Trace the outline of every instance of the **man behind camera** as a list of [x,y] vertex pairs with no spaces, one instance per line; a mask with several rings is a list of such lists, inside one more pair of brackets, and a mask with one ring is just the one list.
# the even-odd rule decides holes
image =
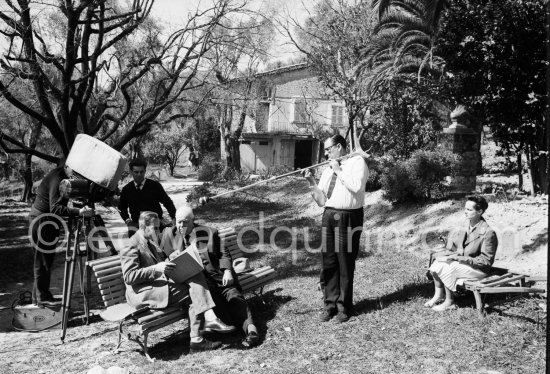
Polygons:
[[144,211],[151,211],[157,214],[161,222],[161,231],[165,227],[162,223],[162,219],[163,213],[161,204],[166,208],[172,220],[172,224],[175,225],[175,215],[176,209],[172,201],[160,183],[151,179],[145,178],[147,163],[145,160],[137,158],[130,162],[129,167],[133,180],[126,184],[122,189],[118,206],[121,217],[125,222],[128,228],[128,236],[132,237],[137,230],[140,213]]
[[32,206],[29,216],[29,220],[31,236],[31,242],[34,252],[34,264],[33,268],[34,278],[32,297],[34,304],[49,304],[59,301],[54,298],[49,289],[52,267],[55,255],[55,251],[60,238],[61,228],[65,226],[64,218],[77,216],[90,217],[95,214],[94,209],[87,206],[80,208],[68,208],[68,198],[61,195],[59,188],[61,181],[68,178],[72,175],[72,170],[67,166],[63,165],[54,169],[45,176],[37,189],[35,201]]

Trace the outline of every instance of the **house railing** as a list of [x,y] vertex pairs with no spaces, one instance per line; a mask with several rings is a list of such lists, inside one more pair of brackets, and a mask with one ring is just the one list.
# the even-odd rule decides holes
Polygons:
[[270,121],[268,124],[268,133],[278,133],[299,134],[303,134],[307,132],[307,123],[291,123],[287,121]]

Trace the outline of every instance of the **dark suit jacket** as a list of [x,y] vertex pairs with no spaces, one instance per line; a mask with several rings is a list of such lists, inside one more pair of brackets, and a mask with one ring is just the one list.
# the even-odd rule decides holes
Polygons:
[[129,304],[137,308],[144,306],[148,306],[152,308],[164,308],[168,306],[169,296],[168,280],[165,275],[154,271],[153,266],[160,261],[164,260],[165,256],[158,245],[145,239],[142,230],[138,230],[130,239],[129,245],[120,252],[123,277],[126,287],[126,297]]
[[140,213],[144,211],[151,211],[157,213],[160,219],[163,213],[160,203],[166,208],[171,218],[175,218],[176,209],[172,201],[159,182],[149,179],[145,179],[142,189],[138,191],[133,180],[126,184],[121,191],[118,207],[121,217],[125,221],[130,217],[134,222],[138,222]]
[[450,233],[446,248],[458,252],[456,253],[465,257],[461,260],[471,266],[487,273],[493,264],[498,244],[498,240],[496,234],[489,226],[483,218],[469,235],[467,229],[461,229]]
[[61,216],[76,216],[80,213],[78,208],[68,208],[68,198],[62,197],[59,188],[61,181],[68,178],[63,167],[57,167],[48,173],[43,179],[36,192],[36,197],[31,209],[30,216],[35,217],[45,213],[49,213]]
[[[221,284],[224,270],[227,269],[233,271],[232,260],[230,253],[225,247],[222,249],[219,235],[217,229],[211,227],[195,225],[193,230],[187,239],[188,242],[196,240],[198,249],[206,247],[206,250],[199,250],[205,273],[215,279],[217,283]],[[178,249],[182,250],[186,248],[185,240],[177,230],[169,227],[164,230],[162,235],[161,248],[168,257],[173,252]],[[234,280],[237,281],[236,273],[234,273]]]

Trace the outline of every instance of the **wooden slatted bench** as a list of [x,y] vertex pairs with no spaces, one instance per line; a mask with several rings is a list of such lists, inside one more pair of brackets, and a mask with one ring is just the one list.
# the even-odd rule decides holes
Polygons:
[[483,294],[509,293],[516,294],[522,294],[545,293],[547,290],[531,287],[528,280],[529,276],[510,271],[504,268],[492,267],[491,272],[488,276],[480,280],[465,280],[463,286],[465,290],[473,291],[476,303],[476,309],[478,310],[480,317],[484,317],[484,304],[482,298]]
[[[276,276],[275,270],[270,266],[262,266],[249,272],[238,274],[238,279],[244,293],[249,292],[261,297],[262,296],[264,287],[275,280]],[[234,261],[241,258],[246,257],[244,252],[239,247],[237,240],[237,234],[233,228],[227,228],[218,230],[222,246],[229,250],[231,256]]]
[[[101,318],[107,321],[119,323],[118,334],[118,341],[114,351],[118,352],[122,342],[124,324],[137,323],[137,331],[135,336],[129,333],[126,338],[139,344],[148,360],[153,361],[148,352],[147,340],[149,333],[188,317],[186,308],[150,309],[146,307],[141,309],[136,309],[127,303],[125,294],[126,288],[123,280],[120,256],[116,255],[87,262],[96,278],[101,297],[106,309],[100,313]],[[238,279],[244,293],[250,292],[261,297],[265,286],[275,280],[276,276],[275,270],[269,266],[264,266],[238,275]],[[221,245],[228,249],[232,256],[233,260],[244,257],[244,253],[238,248],[235,230],[230,228],[220,230]]]
[[[488,276],[479,280],[464,280],[462,285],[458,284],[458,289],[473,292],[476,303],[476,308],[481,318],[485,313],[485,304],[484,306],[482,295],[486,294],[509,293],[520,295],[521,294],[546,293],[546,289],[532,288],[529,281],[529,275],[520,274],[503,268],[496,267],[492,267]],[[428,267],[429,268],[434,260],[438,257],[454,253],[448,250],[440,250],[442,251],[431,252]]]

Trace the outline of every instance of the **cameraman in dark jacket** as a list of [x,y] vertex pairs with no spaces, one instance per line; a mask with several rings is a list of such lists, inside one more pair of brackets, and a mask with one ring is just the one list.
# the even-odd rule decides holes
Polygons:
[[67,166],[59,166],[47,174],[38,187],[35,200],[31,208],[29,219],[32,246],[34,251],[34,279],[32,296],[34,304],[48,304],[56,301],[50,291],[50,278],[57,245],[60,240],[60,235],[62,226],[67,232],[67,225],[64,219],[70,216],[79,216],[90,217],[95,214],[94,209],[87,206],[79,208],[68,208],[68,198],[62,196],[59,190],[59,186],[62,180],[70,177],[73,171]]

